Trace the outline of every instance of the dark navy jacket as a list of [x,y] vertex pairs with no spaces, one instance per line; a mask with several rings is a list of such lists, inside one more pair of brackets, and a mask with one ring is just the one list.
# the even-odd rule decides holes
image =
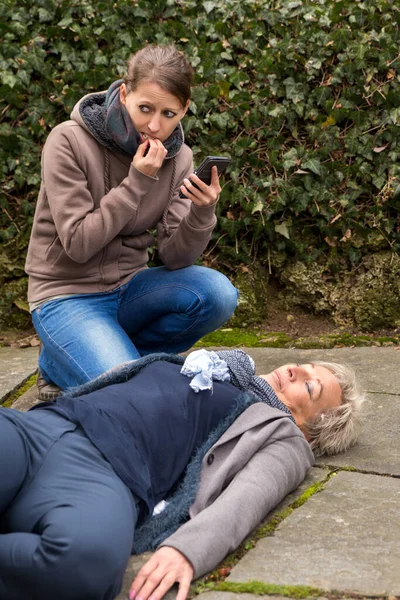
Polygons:
[[205,441],[210,433],[231,410],[241,392],[229,383],[214,382],[213,392],[207,391],[194,392],[189,386],[190,380],[185,376],[180,374],[181,364],[173,364],[165,359],[152,362],[141,359],[138,363],[139,371],[126,381],[110,385],[76,397],[67,394],[59,397],[55,402],[38,405],[34,408],[55,411],[82,427],[89,438],[110,463],[118,475],[137,497],[142,499],[140,518],[152,513],[154,505],[168,495],[181,478],[192,455]]

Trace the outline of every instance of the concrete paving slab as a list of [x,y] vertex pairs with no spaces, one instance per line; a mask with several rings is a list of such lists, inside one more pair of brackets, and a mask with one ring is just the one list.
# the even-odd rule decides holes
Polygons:
[[324,481],[331,471],[331,469],[314,467],[309,470],[307,475],[305,479],[300,486],[286,497],[275,509],[271,514],[267,516],[266,522],[272,518],[274,514],[278,513],[291,504],[297,499],[309,488],[313,485],[320,482]]
[[298,349],[266,348],[246,348],[245,351],[255,360],[258,374],[265,374],[284,364],[292,362],[308,362],[312,360],[320,360],[336,362],[343,362],[353,367],[360,378],[363,388],[368,391],[395,393],[400,393],[400,352],[393,347],[362,347],[358,348],[344,348],[304,350]]
[[24,412],[30,409],[35,404],[39,403],[38,394],[38,388],[34,385],[22,395],[13,403],[12,408],[19,410]]
[[358,469],[376,473],[400,476],[400,450],[399,435],[400,413],[400,397],[386,394],[368,394],[363,425],[358,443],[346,453],[330,457],[322,457],[317,460],[317,464],[328,464],[334,466],[350,466]]
[[5,347],[0,349],[0,404],[34,373],[37,368],[38,356],[38,348],[31,347],[22,349],[16,348]]
[[253,580],[282,585],[303,585],[347,593],[352,592],[368,595],[400,595],[400,479],[348,472],[341,472],[328,482],[324,491],[315,495],[283,521],[276,531],[274,536],[263,539],[240,562],[232,571],[227,581],[243,582]]

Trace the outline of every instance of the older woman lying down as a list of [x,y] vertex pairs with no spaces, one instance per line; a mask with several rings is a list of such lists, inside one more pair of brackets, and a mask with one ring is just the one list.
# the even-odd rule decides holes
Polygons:
[[[0,409],[0,599],[5,600],[92,600],[111,600],[118,595],[130,554],[157,549],[132,582],[130,598],[159,600],[175,582],[179,583],[178,600],[185,600],[191,581],[211,570],[249,534],[283,498],[301,483],[313,461],[313,452],[330,454],[345,450],[356,441],[362,396],[352,371],[343,365],[321,362],[285,365],[267,374],[256,376],[252,359],[240,350],[207,353],[203,350],[190,354],[186,362],[179,355],[155,354],[125,364],[96,379],[24,414],[12,409]],[[153,510],[162,500],[166,508],[161,512]]]

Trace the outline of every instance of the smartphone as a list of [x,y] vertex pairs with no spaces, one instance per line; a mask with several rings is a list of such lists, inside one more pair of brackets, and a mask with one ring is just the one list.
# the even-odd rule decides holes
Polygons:
[[[227,157],[213,156],[207,156],[202,162],[199,166],[194,172],[202,181],[208,185],[210,185],[211,181],[211,172],[212,166],[216,165],[220,176],[226,169],[231,162],[231,159]],[[182,199],[187,197],[180,190],[179,195]],[[193,183],[194,187],[199,187],[197,186]]]

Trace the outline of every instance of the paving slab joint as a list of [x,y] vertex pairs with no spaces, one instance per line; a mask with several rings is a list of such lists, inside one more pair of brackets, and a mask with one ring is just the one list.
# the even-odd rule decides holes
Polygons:
[[335,466],[322,463],[317,464],[319,465],[313,465],[317,468],[327,469],[331,469],[333,471],[329,474],[329,478],[330,477],[340,472],[350,472],[362,474],[378,476],[388,478],[393,478],[397,479],[400,478],[400,475],[392,473],[385,473],[380,471],[376,471],[357,468],[350,466]]
[[37,373],[29,376],[23,380],[19,386],[0,400],[0,407],[6,408],[11,407],[14,402],[21,396],[31,388],[36,383]]
[[263,595],[278,596],[292,598],[299,600],[310,598],[322,597],[326,597],[327,592],[323,590],[306,586],[291,586],[270,584],[254,580],[242,583],[222,581],[223,582],[214,582],[205,584],[201,592],[210,591],[229,592],[241,594],[251,594],[259,596]]
[[395,392],[383,391],[369,390],[365,390],[365,393],[368,394],[386,395],[393,396],[397,396],[397,398],[400,394]]
[[218,582],[213,582],[203,585],[201,592],[228,592],[240,594],[251,594],[259,596],[276,596],[292,598],[297,600],[301,600],[309,598],[329,598],[329,600],[353,599],[358,600],[376,599],[383,600],[383,599],[392,600],[397,597],[376,595],[368,596],[356,592],[348,591],[325,590],[307,586],[295,585],[284,585],[270,584],[255,580],[245,582],[230,582],[226,581]]
[[[244,540],[237,550],[225,558],[218,568],[213,571],[199,582],[191,587],[191,595],[198,595],[206,590],[205,586],[209,585],[214,586],[218,582],[223,582],[230,573],[232,569],[247,552],[255,547],[259,540],[272,535],[283,520],[285,519],[317,493],[321,492],[330,478],[336,475],[336,470],[331,472],[322,480],[313,484],[308,488],[295,500],[286,507],[272,516],[267,522],[256,529],[253,534]],[[308,596],[294,596],[301,598]],[[222,591],[219,589],[215,588],[216,591]]]

